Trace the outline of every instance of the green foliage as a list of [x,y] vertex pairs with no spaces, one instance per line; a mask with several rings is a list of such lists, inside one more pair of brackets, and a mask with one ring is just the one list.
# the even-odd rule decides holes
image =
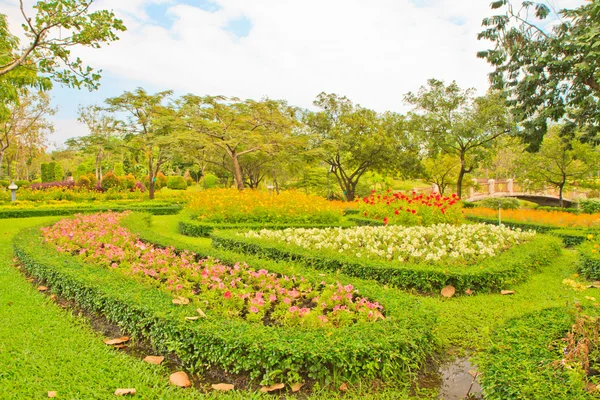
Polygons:
[[557,236],[561,238],[565,247],[574,247],[579,245],[587,239],[588,235],[593,233],[596,231],[590,231],[579,229],[555,229],[547,232],[552,235]]
[[48,216],[67,216],[79,213],[93,213],[105,211],[123,211],[128,210],[146,212],[155,215],[170,215],[179,213],[182,209],[182,205],[164,203],[166,204],[156,203],[147,204],[143,203],[135,203],[125,204],[114,202],[104,202],[101,204],[96,204],[65,207],[50,207],[46,206],[34,207],[14,207],[12,206],[0,207],[0,219],[17,218],[24,218]]
[[587,2],[574,9],[562,10],[555,14],[546,4],[533,1],[515,2],[504,0],[492,3],[492,9],[501,9],[500,13],[483,20],[484,31],[480,32],[477,38],[491,41],[494,48],[479,52],[478,56],[487,60],[495,69],[489,76],[494,89],[505,91],[515,118],[525,128],[520,131],[532,150],[537,150],[548,129],[548,121],[570,121],[564,128],[571,133],[576,126],[584,131],[588,139],[594,138],[599,131],[598,102],[600,95],[600,86],[596,72],[600,66],[600,52],[595,39],[600,26],[600,4],[595,1]]
[[114,173],[110,172],[107,173],[103,175],[101,182],[101,187],[105,190],[107,190],[115,188],[119,188],[121,185],[120,179]]
[[216,188],[219,187],[219,179],[216,175],[209,173],[208,173],[203,176],[203,184],[206,189]]
[[585,213],[592,214],[600,213],[600,199],[580,199],[579,204],[581,211]]
[[186,190],[188,186],[188,185],[184,177],[180,176],[171,176],[167,177],[167,186],[169,189],[178,190]]
[[43,183],[46,183],[54,181],[53,180],[54,171],[50,172],[49,163],[41,163],[40,167],[41,169],[41,179]]
[[[15,252],[28,272],[41,279],[56,293],[68,299],[74,300],[85,309],[103,314],[135,337],[146,337],[158,351],[173,351],[187,368],[196,370],[208,365],[217,366],[231,373],[248,372],[251,378],[266,384],[276,382],[296,383],[307,378],[335,383],[365,381],[375,378],[407,382],[438,346],[433,333],[434,315],[409,296],[366,281],[351,280],[362,295],[381,301],[387,316],[386,320],[368,324],[360,323],[337,329],[304,329],[268,326],[253,324],[240,320],[229,320],[208,313],[208,317],[197,321],[185,321],[185,317],[196,313],[193,306],[174,306],[169,295],[165,292],[109,270],[81,263],[74,257],[58,253],[40,242],[37,230],[22,231],[14,242]],[[256,268],[263,268],[278,274],[304,276],[308,281],[347,282],[347,277],[323,277],[294,265],[273,263],[249,258],[248,262]],[[134,216],[125,225],[142,236],[143,240],[182,250],[188,249],[202,255],[204,251],[149,231],[146,221]],[[236,254],[218,251],[213,255],[231,266],[239,261]]]
[[77,186],[83,187],[91,190],[92,186],[90,179],[85,175],[81,175],[76,182]]
[[[54,163],[54,178],[55,181],[63,181],[64,179],[64,171],[62,166],[58,163]],[[53,163],[49,163],[52,165]]]
[[520,209],[520,201],[515,198],[501,197],[503,198],[490,198],[479,201],[475,203],[477,206],[486,208],[497,209],[499,208],[499,206],[503,209]]
[[595,240],[585,240],[577,249],[579,259],[577,267],[578,273],[587,278],[593,280],[600,280],[600,248]]
[[113,172],[117,177],[121,177],[125,175],[125,173],[123,163],[119,162],[113,165]]
[[535,208],[537,209],[535,210],[546,211],[552,211],[565,212],[577,215],[581,213],[581,209],[571,207],[571,208],[560,207],[548,206],[539,206]]
[[30,186],[32,184],[29,181],[25,180],[16,180],[15,183],[19,188],[26,188]]
[[222,231],[211,234],[212,242],[215,247],[252,254],[279,261],[295,261],[318,270],[338,272],[365,279],[372,279],[384,284],[404,289],[415,289],[422,292],[436,292],[448,285],[453,285],[459,294],[469,289],[479,292],[499,291],[506,285],[524,280],[533,272],[550,263],[561,251],[560,239],[542,235],[538,235],[530,242],[518,245],[494,257],[490,257],[473,266],[454,268],[442,264],[436,265],[403,263],[396,261],[384,262],[360,259],[326,249],[318,250],[305,249],[298,246],[261,239],[246,238],[236,233]]
[[129,190],[133,190],[135,189],[136,181],[135,177],[131,174],[127,174],[129,175],[119,177],[121,186],[122,189]]

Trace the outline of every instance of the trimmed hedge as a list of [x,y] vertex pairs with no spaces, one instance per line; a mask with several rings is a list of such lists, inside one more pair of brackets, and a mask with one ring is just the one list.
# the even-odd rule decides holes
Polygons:
[[259,223],[222,224],[216,223],[208,223],[192,221],[180,221],[178,225],[178,229],[181,234],[194,237],[210,237],[211,233],[216,230],[242,230],[246,231],[266,229],[279,230],[290,228],[314,228],[337,227],[352,227],[357,226],[352,222],[333,224],[281,224]]
[[554,399],[569,400],[598,398],[594,395],[585,391],[583,380],[573,379],[566,370],[551,364],[563,358],[562,350],[565,345],[562,341],[573,324],[573,316],[564,308],[552,308],[533,313],[511,320],[493,332],[489,348],[475,360],[481,372],[480,379],[486,399],[493,400],[528,399]]
[[318,270],[337,271],[364,279],[373,279],[381,283],[395,286],[404,289],[415,289],[422,292],[436,292],[448,285],[453,285],[459,294],[468,289],[480,292],[498,291],[511,284],[524,280],[534,271],[550,263],[561,251],[560,239],[554,237],[538,235],[530,242],[519,245],[494,257],[483,260],[476,266],[460,267],[447,267],[443,265],[413,264],[394,261],[389,262],[360,259],[330,250],[313,250],[274,241],[244,237],[235,233],[222,231],[211,234],[212,242],[214,247],[256,255],[274,260],[296,261]]
[[382,226],[386,225],[382,221],[361,217],[357,217],[351,216],[353,217],[348,217],[347,220],[352,222],[359,226]]
[[[253,268],[263,268],[282,275],[301,275],[313,282],[335,282],[352,283],[362,294],[383,304],[386,320],[375,323],[358,323],[348,327],[307,329],[253,324],[240,320],[223,318],[207,311],[208,317],[194,321],[186,321],[184,317],[197,315],[194,305],[178,306],[171,304],[171,297],[167,292],[106,269],[81,262],[78,258],[57,252],[42,241],[38,228],[22,231],[13,241],[15,253],[29,273],[46,283],[53,292],[75,301],[87,310],[104,314],[108,319],[133,335],[147,337],[160,352],[173,351],[190,370],[197,371],[212,366],[219,367],[230,373],[249,373],[251,378],[266,384],[278,382],[294,383],[309,379],[335,383],[374,379],[392,380],[406,383],[414,377],[427,358],[438,349],[438,342],[433,332],[436,319],[432,310],[410,296],[370,282],[339,276],[323,276],[297,265],[277,263],[245,257]],[[132,214],[122,224],[141,236],[143,240],[181,250],[188,249],[206,257],[204,250],[160,235],[148,230],[149,215]],[[240,261],[240,255],[228,252],[210,252],[228,265]]]
[[590,231],[583,229],[556,229],[549,231],[549,234],[560,237],[566,247],[573,247],[577,246],[581,244],[586,240],[588,235],[596,231]]
[[[530,223],[518,222],[507,220],[508,221],[502,220],[502,224],[508,227],[515,229],[519,228],[523,230],[534,230],[539,233],[547,233],[552,230],[560,229],[560,227],[547,225]],[[467,220],[474,222],[481,223],[485,223],[494,225],[498,225],[498,220],[481,217],[473,216],[466,216]]]
[[17,208],[11,209],[10,207],[0,208],[0,219],[37,217],[48,216],[67,216],[79,213],[93,213],[109,211],[124,211],[128,210],[132,211],[147,212],[154,215],[171,215],[178,214],[182,209],[182,205],[137,205],[134,204],[130,205],[112,205],[88,207],[58,207],[54,208],[46,207],[24,208]]
[[579,258],[577,266],[577,272],[586,278],[594,280],[600,280],[600,249],[595,249],[595,241],[586,241],[579,246],[577,250],[578,252]]
[[537,210],[546,211],[554,211],[565,212],[574,214],[578,215],[582,212],[580,209],[571,207],[569,208],[562,207],[544,206],[539,206],[535,209]]

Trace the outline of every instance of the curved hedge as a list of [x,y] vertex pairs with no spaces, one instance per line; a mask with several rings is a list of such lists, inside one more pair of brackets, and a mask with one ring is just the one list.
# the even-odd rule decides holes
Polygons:
[[89,207],[54,207],[16,208],[11,210],[9,206],[0,210],[0,219],[15,218],[23,218],[49,216],[67,216],[79,213],[94,213],[106,211],[133,211],[146,212],[155,215],[169,215],[178,214],[182,209],[181,205],[172,204],[174,205],[142,205],[138,206],[134,205],[108,205]]
[[417,264],[403,263],[396,261],[389,262],[360,259],[329,250],[312,250],[280,242],[261,239],[247,238],[233,232],[213,232],[212,241],[214,247],[252,254],[275,260],[295,261],[318,270],[337,271],[353,276],[365,279],[373,279],[381,283],[405,289],[415,289],[422,292],[438,291],[448,285],[453,285],[459,294],[468,289],[480,292],[499,291],[507,285],[524,280],[534,271],[541,267],[549,264],[561,252],[561,244],[559,238],[538,235],[530,242],[518,245],[494,257],[483,260],[476,266],[462,267],[447,267],[443,265]]
[[[167,292],[105,269],[83,263],[75,257],[59,253],[42,241],[39,228],[22,231],[14,240],[15,253],[29,273],[46,283],[52,291],[75,301],[87,310],[101,313],[133,335],[147,337],[160,352],[173,351],[188,368],[197,371],[214,365],[232,373],[249,373],[251,378],[260,380],[264,384],[278,382],[295,383],[305,379],[334,382],[379,379],[408,382],[436,349],[438,342],[433,332],[436,319],[434,312],[410,296],[370,282],[339,276],[325,276],[293,264],[283,264],[246,257],[245,261],[255,268],[263,268],[282,275],[301,275],[310,281],[343,282],[352,283],[362,295],[379,301],[384,307],[386,319],[375,323],[358,323],[347,327],[306,329],[252,324],[242,320],[226,319],[207,312],[208,318],[187,322],[184,317],[198,315],[192,305],[176,306],[171,303],[172,298]],[[172,246],[179,250],[188,249],[205,257],[204,250],[148,231],[149,216],[134,214],[126,219],[122,224],[146,240],[161,246]],[[239,254],[216,251],[212,254],[228,265],[239,261]]]
[[577,272],[586,278],[596,280],[600,279],[600,255],[595,247],[595,242],[591,241],[586,241],[578,247],[577,251],[579,256],[577,267]]
[[179,233],[186,236],[199,237],[209,237],[213,231],[220,230],[258,230],[262,229],[281,230],[291,228],[314,228],[337,227],[352,227],[357,226],[351,222],[346,222],[331,224],[283,224],[261,223],[248,223],[230,224],[214,223],[191,221],[180,221],[178,224]]
[[551,364],[562,359],[562,351],[565,345],[562,341],[573,322],[573,316],[564,308],[552,308],[526,315],[522,317],[510,320],[492,333],[491,344],[485,352],[475,359],[481,372],[480,379],[486,399],[493,400],[528,399],[559,399],[563,400],[597,398],[593,395],[585,392],[583,380],[571,378],[565,369],[559,368]]

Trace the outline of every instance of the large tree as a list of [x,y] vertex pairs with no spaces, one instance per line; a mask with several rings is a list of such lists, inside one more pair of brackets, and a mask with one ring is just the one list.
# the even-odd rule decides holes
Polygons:
[[549,132],[544,138],[537,153],[526,154],[522,161],[527,169],[528,175],[535,183],[548,184],[555,187],[559,190],[560,205],[563,206],[563,194],[565,187],[575,180],[585,178],[597,172],[598,152],[588,143],[582,143],[578,137],[569,138],[560,135],[561,126],[555,125],[550,127]]
[[557,11],[550,2],[520,1],[516,4],[508,0],[492,1],[491,7],[501,13],[483,20],[484,30],[478,35],[479,39],[491,41],[494,48],[479,52],[478,56],[487,60],[495,69],[489,76],[493,87],[507,92],[509,101],[517,121],[525,128],[521,132],[531,150],[537,150],[547,131],[549,121],[561,121],[563,129],[572,131],[577,128],[584,134],[584,140],[597,140],[600,129],[600,50],[599,44],[600,19],[600,1],[591,1],[575,9]]
[[187,133],[194,132],[188,140],[194,140],[212,150],[221,152],[228,163],[219,165],[229,169],[233,175],[238,189],[243,190],[245,186],[243,168],[243,156],[251,154],[274,154],[284,149],[297,122],[295,118],[296,110],[282,101],[270,100],[255,101],[251,100],[242,101],[236,98],[228,98],[221,96],[202,96],[186,95],[181,101],[180,115]]
[[414,106],[414,110],[409,114],[411,122],[412,129],[420,133],[430,157],[435,159],[440,153],[456,156],[460,162],[456,184],[456,193],[462,197],[463,180],[466,174],[471,173],[496,139],[511,131],[511,124],[504,98],[500,93],[492,93],[479,97],[475,97],[473,89],[463,90],[454,82],[446,86],[444,82],[434,79],[430,79],[427,86],[421,87],[417,93],[410,92],[404,97],[407,103]]
[[394,113],[380,114],[372,110],[353,104],[348,98],[334,94],[320,93],[314,103],[321,111],[305,113],[304,120],[314,136],[312,140],[314,147],[320,150],[324,162],[328,164],[330,170],[335,176],[348,201],[352,201],[355,197],[357,185],[363,175],[368,171],[394,171],[398,168],[399,162],[407,153],[407,144],[400,139],[405,138],[404,117]]
[[126,144],[130,150],[144,154],[147,162],[149,190],[149,198],[153,200],[155,192],[155,179],[163,164],[169,159],[180,140],[177,129],[177,120],[175,116],[175,111],[167,102],[172,91],[163,91],[152,95],[148,93],[141,87],[132,92],[126,92],[117,97],[107,99],[108,110],[120,114],[126,118],[119,122],[123,131]]

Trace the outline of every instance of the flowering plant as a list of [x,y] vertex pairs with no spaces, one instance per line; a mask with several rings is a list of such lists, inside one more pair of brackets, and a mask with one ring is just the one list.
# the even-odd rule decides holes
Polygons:
[[284,191],[278,194],[253,190],[240,191],[235,189],[211,189],[199,193],[188,203],[188,209],[196,219],[206,222],[229,223],[264,222],[273,223],[339,223],[343,212],[344,203],[328,201],[321,197],[314,195],[309,195],[296,191]]
[[457,226],[446,224],[439,224],[428,227],[413,227],[393,226],[313,229],[288,229],[281,231],[268,230],[252,231],[240,235],[250,238],[265,239],[282,242],[308,249],[326,249],[360,258],[417,263],[437,263],[442,262],[454,265],[468,265],[483,258],[492,257],[513,246],[531,240],[536,233],[532,231],[525,232],[504,227],[485,224],[468,224]]
[[78,215],[42,229],[44,240],[55,246],[57,251],[72,254],[100,267],[107,268],[158,287],[172,294],[190,300],[198,307],[205,311],[232,318],[240,318],[253,322],[266,324],[313,327],[326,326],[340,327],[361,321],[373,322],[384,318],[382,305],[359,295],[352,285],[319,283],[315,284],[302,277],[290,276],[279,276],[264,269],[254,270],[244,263],[237,263],[233,266],[225,265],[214,259],[199,259],[194,253],[186,251],[178,253],[172,247],[162,248],[140,241],[137,236],[118,224],[124,213],[103,213],[90,215]]
[[463,220],[462,213],[462,205],[457,195],[445,196],[437,194],[424,195],[413,192],[407,195],[402,193],[393,193],[389,190],[384,193],[378,193],[374,191],[368,196],[360,200],[356,200],[359,206],[360,214],[364,217],[383,221],[386,224],[395,225],[414,226],[418,225],[427,226],[440,223],[457,224]]
[[[502,210],[502,220],[516,222],[548,225],[560,227],[589,228],[595,228],[600,227],[600,214],[576,214],[559,211],[546,211],[530,209],[519,209],[515,210]],[[478,207],[465,210],[465,214],[469,216],[498,219],[498,209],[482,208]]]

